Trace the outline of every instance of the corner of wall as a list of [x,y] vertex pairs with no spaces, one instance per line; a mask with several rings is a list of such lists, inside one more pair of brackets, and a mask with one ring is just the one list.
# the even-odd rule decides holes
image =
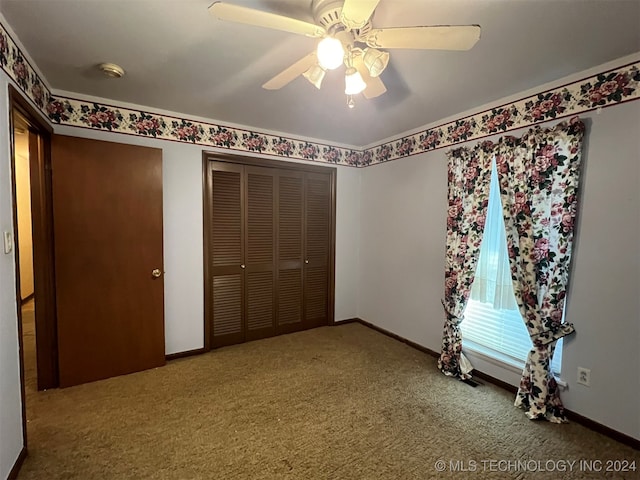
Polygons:
[[[15,275],[15,258],[13,254],[0,254],[0,412],[0,478],[6,478],[20,453],[24,442],[22,428],[22,405],[20,375],[20,360],[18,346],[17,302]],[[0,231],[13,232],[13,223],[9,122],[8,79],[4,72],[0,72],[0,143],[1,147],[0,152]]]

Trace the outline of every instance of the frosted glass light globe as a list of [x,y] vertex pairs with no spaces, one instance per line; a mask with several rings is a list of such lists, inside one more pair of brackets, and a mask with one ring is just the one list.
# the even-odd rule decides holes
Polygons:
[[364,50],[363,61],[369,72],[372,77],[377,77],[384,71],[388,64],[389,60],[389,53],[385,52],[372,48],[367,48]]
[[320,41],[317,48],[317,55],[319,63],[322,68],[332,70],[337,68],[343,63],[344,55],[344,50],[342,44],[338,39],[331,37],[327,37]]
[[362,77],[360,73],[353,67],[349,67],[345,73],[345,95],[354,95],[359,93],[363,91],[367,86]]

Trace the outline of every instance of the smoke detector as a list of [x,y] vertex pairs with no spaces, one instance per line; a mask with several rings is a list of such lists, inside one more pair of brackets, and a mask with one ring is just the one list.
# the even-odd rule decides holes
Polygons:
[[120,78],[124,76],[125,72],[123,68],[116,64],[110,63],[100,63],[97,67],[104,75],[110,78]]

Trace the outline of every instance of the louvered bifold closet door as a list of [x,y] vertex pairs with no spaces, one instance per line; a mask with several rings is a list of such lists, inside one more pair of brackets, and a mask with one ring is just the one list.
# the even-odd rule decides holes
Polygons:
[[289,333],[303,328],[303,261],[304,245],[303,241],[304,229],[304,172],[281,170],[278,176],[278,280],[277,284],[278,310],[277,333]]
[[245,335],[243,305],[244,281],[244,243],[245,231],[243,211],[244,207],[243,166],[211,161],[209,173],[212,187],[210,196],[211,228],[210,236],[212,288],[212,346],[216,347],[243,342]]
[[305,173],[305,257],[304,280],[304,323],[305,329],[328,324],[329,310],[329,264],[331,237],[330,219],[331,211],[331,177],[327,174]]
[[253,340],[276,335],[275,260],[276,253],[275,190],[276,173],[273,169],[245,166],[247,199],[246,204],[247,234],[245,239],[246,311],[246,340]]

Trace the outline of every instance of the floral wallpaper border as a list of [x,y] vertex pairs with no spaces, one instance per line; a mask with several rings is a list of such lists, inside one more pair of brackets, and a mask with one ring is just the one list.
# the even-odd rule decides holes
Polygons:
[[26,56],[20,49],[2,24],[0,22],[0,67],[16,84],[24,93],[43,113],[46,117],[46,106],[49,102],[51,98],[51,92],[41,77],[37,74]]
[[345,148],[282,136],[262,133],[258,131],[226,126],[144,111],[96,103],[65,97],[53,96],[46,108],[47,115],[52,122],[60,124],[173,141],[246,152],[250,152],[288,158],[354,166],[358,166],[361,152]]
[[360,167],[386,162],[525,127],[625,102],[640,99],[640,62],[635,62],[562,86],[406,136],[364,150],[352,149],[255,131],[110,105],[96,103],[52,94],[3,26],[0,23],[0,66],[44,114],[54,123],[64,125],[167,140],[238,151],[258,153],[278,157]]
[[413,155],[517,129],[622,103],[640,99],[640,62],[634,62],[572,83],[544,91],[517,101],[499,106],[435,127],[363,150],[359,166],[367,166],[407,157]]

